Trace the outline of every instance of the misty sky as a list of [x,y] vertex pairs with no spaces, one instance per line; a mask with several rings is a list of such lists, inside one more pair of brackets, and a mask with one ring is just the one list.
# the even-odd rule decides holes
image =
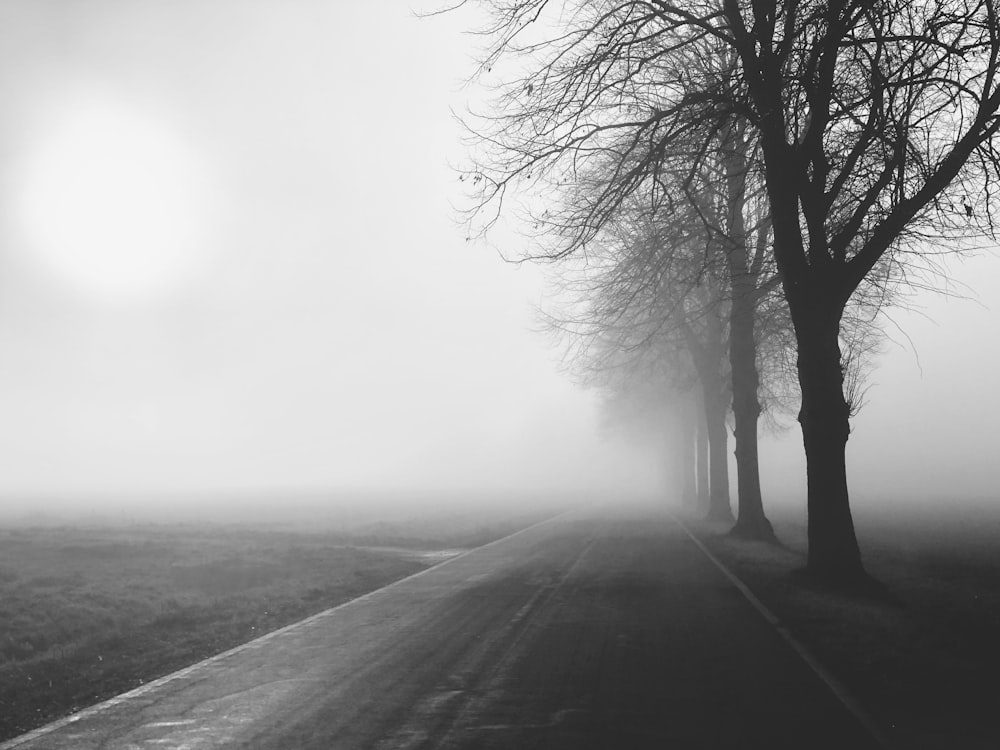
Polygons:
[[[453,166],[463,154],[451,109],[462,111],[476,41],[460,32],[474,20],[468,13],[420,21],[404,3],[102,0],[4,1],[0,12],[0,353],[0,494],[12,496],[268,490],[406,489],[571,490],[643,486],[657,473],[645,457],[626,457],[624,446],[599,441],[592,398],[561,378],[546,340],[532,331],[543,288],[537,269],[503,264],[492,247],[466,242],[451,206],[462,196]],[[925,315],[896,314],[920,354],[894,347],[884,356],[849,448],[855,503],[884,494],[991,494],[998,479],[1000,404],[994,385],[1000,357],[994,300],[1000,299],[1000,257],[968,262],[955,271],[978,294],[982,304],[925,298]],[[765,489],[792,495],[805,485],[798,433],[792,430],[764,454]],[[517,240],[502,235],[494,241],[515,256]]]

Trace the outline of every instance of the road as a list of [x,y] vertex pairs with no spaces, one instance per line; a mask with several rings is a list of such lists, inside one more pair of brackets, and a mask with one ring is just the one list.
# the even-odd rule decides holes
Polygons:
[[875,744],[848,710],[664,511],[589,511],[568,514],[497,542],[89,710],[83,714],[0,747],[21,750],[75,750],[243,748],[293,750],[300,748],[373,748],[381,750],[428,748],[564,749],[699,748],[869,748]]

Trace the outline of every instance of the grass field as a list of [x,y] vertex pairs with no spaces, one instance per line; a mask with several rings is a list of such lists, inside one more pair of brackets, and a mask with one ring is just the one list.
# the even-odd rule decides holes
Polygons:
[[442,550],[475,547],[529,523],[533,519],[509,518],[487,525],[462,519],[440,518],[422,525],[384,522],[318,533],[249,526],[180,524],[75,526],[0,526],[0,740],[8,738],[398,579],[442,560]]
[[805,561],[805,523],[801,515],[772,510],[771,517],[784,548],[729,539],[718,529],[701,523],[696,528],[709,546],[857,697],[900,748],[961,748],[967,750],[1000,748],[1000,506],[943,504],[938,509],[914,508],[902,504],[881,510],[855,513],[866,568],[887,588],[886,596],[859,598],[813,587],[799,575]]

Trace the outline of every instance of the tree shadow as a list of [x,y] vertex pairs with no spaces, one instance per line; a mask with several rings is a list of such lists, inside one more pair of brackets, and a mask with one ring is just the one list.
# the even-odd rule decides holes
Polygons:
[[866,572],[847,578],[833,577],[816,573],[804,566],[790,571],[789,577],[795,585],[816,593],[835,596],[859,602],[889,605],[898,608],[903,607],[903,601],[884,583]]

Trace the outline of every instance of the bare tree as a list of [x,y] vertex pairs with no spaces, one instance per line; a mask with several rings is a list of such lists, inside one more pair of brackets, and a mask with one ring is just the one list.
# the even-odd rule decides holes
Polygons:
[[[569,359],[578,373],[582,371],[588,384],[620,391],[624,385],[641,390],[654,382],[662,395],[671,394],[670,416],[676,428],[698,425],[688,416],[691,389],[697,387],[708,437],[709,467],[707,514],[714,520],[732,522],[728,474],[726,417],[730,401],[726,354],[725,308],[729,303],[720,293],[718,270],[705,264],[702,235],[686,231],[684,223],[657,224],[638,206],[633,206],[605,228],[599,253],[589,255],[587,263],[573,275],[564,267],[559,280],[564,299],[569,292],[570,301],[559,314],[550,316],[550,326],[567,335],[574,354]],[[683,453],[688,444],[679,438],[672,443]],[[691,448],[695,446],[693,428],[688,435]],[[690,454],[692,473],[696,454]]]
[[[612,273],[591,274],[574,292],[577,297],[596,300],[580,312],[604,335],[617,326],[643,330],[638,318],[655,316],[658,328],[676,329],[698,372],[706,409],[709,450],[714,455],[709,507],[714,520],[731,521],[726,454],[726,416],[732,396],[739,510],[733,533],[752,538],[773,539],[773,530],[764,512],[760,486],[758,447],[758,422],[760,415],[756,316],[763,299],[776,291],[778,278],[768,248],[771,238],[765,197],[752,146],[735,120],[719,136],[714,150],[705,152],[700,163],[681,162],[670,170],[666,164],[658,177],[663,186],[673,185],[673,192],[659,191],[660,207],[650,210],[641,194],[626,198],[595,234],[605,248],[611,247]],[[562,215],[560,230],[574,226],[566,217],[579,217],[576,206],[592,204],[595,199],[585,191],[603,188],[605,179],[580,169],[573,184],[560,191],[571,207],[568,212],[549,202],[546,217],[554,209]],[[621,162],[593,159],[606,170],[615,170]],[[704,148],[700,138],[687,144],[692,151]],[[729,373],[719,363],[728,356]]]
[[964,232],[966,220],[984,212],[988,222],[997,162],[993,139],[998,129],[1000,32],[993,1],[813,2],[745,5],[727,0],[717,21],[702,17],[691,28],[721,39],[738,54],[747,115],[759,133],[775,237],[774,249],[796,333],[802,405],[800,416],[808,465],[809,567],[816,573],[835,579],[856,579],[864,576],[849,507],[845,455],[851,407],[845,398],[841,324],[846,305],[886,254],[903,245],[913,247],[929,233],[952,234]]
[[[773,529],[764,512],[759,473],[758,424],[761,413],[758,353],[758,319],[761,306],[767,296],[774,292],[779,279],[769,252],[771,237],[769,217],[754,150],[746,138],[744,124],[735,118],[718,133],[718,143],[684,177],[684,192],[706,237],[707,244],[722,260],[727,285],[729,338],[728,354],[730,366],[738,495],[738,514],[733,533],[747,538],[773,539]],[[785,315],[776,319],[788,321]]]
[[[735,115],[747,123],[759,148],[774,235],[773,250],[796,334],[801,424],[808,468],[809,570],[825,578],[854,582],[865,578],[850,511],[845,454],[851,408],[845,399],[841,323],[849,299],[866,285],[882,259],[901,251],[918,252],[929,238],[961,238],[990,228],[998,174],[995,137],[1000,125],[1000,29],[994,0],[788,0],[768,3],[749,0],[553,2],[549,0],[483,0],[494,21],[482,70],[487,74],[514,53],[520,67],[501,83],[500,108],[477,131],[493,148],[475,173],[486,189],[478,206],[488,222],[513,187],[542,176],[545,190],[576,178],[582,164],[596,158],[618,164],[587,192],[594,200],[573,204],[550,220],[565,241],[551,253],[567,253],[586,246],[627,196],[640,191],[655,209],[664,205],[663,169],[674,160],[700,163]],[[687,146],[697,133],[704,134],[702,149]],[[539,191],[527,204],[529,211],[545,199]],[[716,67],[694,64],[717,55]]]

